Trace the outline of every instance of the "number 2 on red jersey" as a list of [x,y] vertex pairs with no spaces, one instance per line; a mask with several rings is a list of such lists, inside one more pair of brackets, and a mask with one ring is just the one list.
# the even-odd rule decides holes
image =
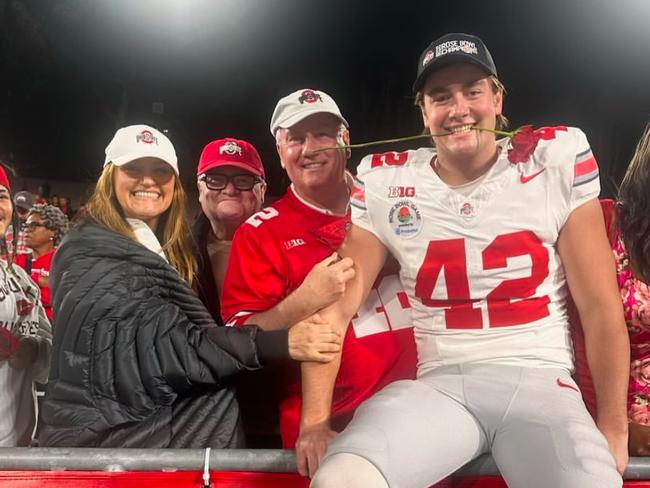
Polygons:
[[[525,324],[549,316],[548,305],[550,301],[549,296],[534,297],[537,287],[541,285],[548,275],[549,255],[541,240],[531,231],[522,231],[498,236],[482,251],[482,266],[484,270],[507,268],[507,258],[529,255],[532,264],[530,276],[504,280],[486,295],[489,327],[499,327]],[[471,298],[464,238],[446,240],[430,241],[425,257],[416,277],[415,294],[426,306],[445,308],[445,320],[447,329],[483,329],[483,321],[481,309],[473,305],[479,300]],[[447,291],[447,299],[433,299],[434,290],[441,271],[444,275]]]

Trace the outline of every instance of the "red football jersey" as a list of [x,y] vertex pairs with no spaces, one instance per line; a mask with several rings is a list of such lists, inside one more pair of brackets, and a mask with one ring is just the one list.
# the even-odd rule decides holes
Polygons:
[[[349,217],[336,216],[301,201],[291,187],[281,199],[249,218],[238,230],[233,241],[222,299],[222,312],[227,325],[241,326],[251,314],[265,311],[276,305],[300,285],[313,266],[334,252],[343,241]],[[349,422],[356,407],[364,400],[390,382],[415,376],[416,358],[408,300],[402,290],[396,269],[385,269],[375,284],[366,302],[352,322],[345,337],[341,363],[334,390],[332,410],[332,427],[339,431]],[[301,410],[301,388],[299,363],[289,363],[282,384],[280,407],[280,425],[284,447],[293,448],[298,435]]]

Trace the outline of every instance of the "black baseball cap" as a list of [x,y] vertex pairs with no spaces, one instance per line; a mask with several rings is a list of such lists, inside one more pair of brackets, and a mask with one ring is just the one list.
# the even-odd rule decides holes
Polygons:
[[20,208],[24,210],[29,210],[33,207],[36,202],[36,199],[34,195],[28,191],[23,191],[16,192],[13,199],[14,206]]
[[420,56],[418,65],[417,76],[412,88],[414,93],[418,92],[429,75],[436,70],[457,63],[471,63],[477,65],[490,75],[497,76],[497,71],[492,56],[481,39],[473,35],[462,33],[451,33],[438,38],[429,45]]

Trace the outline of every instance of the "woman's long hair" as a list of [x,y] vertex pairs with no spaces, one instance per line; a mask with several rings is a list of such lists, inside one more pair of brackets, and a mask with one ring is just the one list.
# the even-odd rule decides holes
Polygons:
[[630,258],[632,267],[638,279],[650,284],[650,123],[648,123],[632,157],[619,190],[620,214],[619,224],[626,250]]
[[[195,276],[197,265],[194,257],[190,230],[185,218],[185,208],[186,196],[179,179],[176,175],[171,205],[167,211],[163,213],[159,221],[157,235],[162,237],[161,243],[170,263],[178,272],[183,279],[192,285]],[[98,180],[93,193],[86,205],[86,215],[105,227],[126,237],[135,240],[135,234],[127,222],[114,190],[114,179],[115,167],[112,163],[105,166]]]

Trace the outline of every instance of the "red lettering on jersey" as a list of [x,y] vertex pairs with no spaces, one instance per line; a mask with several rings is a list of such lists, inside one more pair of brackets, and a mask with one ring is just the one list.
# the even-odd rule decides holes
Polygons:
[[549,127],[541,127],[535,131],[540,134],[542,140],[550,140],[555,138],[556,131],[567,131],[567,126],[551,126]]
[[398,292],[397,297],[401,307],[404,309],[410,308],[411,306],[409,301],[408,296],[405,292],[401,291],[402,292]]
[[389,193],[388,198],[394,198],[415,197],[415,187],[409,186],[408,187],[402,186],[389,186]]
[[371,168],[374,168],[385,165],[392,166],[399,166],[405,164],[408,158],[408,152],[388,152],[386,153],[372,154]]
[[[474,301],[470,297],[470,293],[466,262],[465,242],[463,238],[446,240],[430,241],[425,258],[416,278],[415,295],[427,306],[445,308],[445,319],[448,328],[472,329],[477,328],[482,328],[482,317],[481,310],[472,306]],[[433,299],[433,293],[441,273],[443,271],[447,290],[447,299]]]
[[[541,240],[531,231],[522,231],[496,237],[482,252],[483,270],[507,268],[509,258],[520,256],[531,256],[531,276],[504,280],[487,295],[487,308],[490,328],[525,324],[541,319],[549,315],[548,305],[550,301],[549,296],[534,297],[535,291],[544,281],[548,275],[549,255]],[[426,306],[445,308],[446,327],[450,329],[475,329],[484,327],[481,310],[473,305],[479,300],[471,298],[464,238],[437,241],[430,241],[425,257],[416,277],[415,294]],[[444,273],[447,299],[432,298],[441,273]]]
[[551,299],[546,295],[539,297],[533,297],[537,287],[543,283],[549,273],[548,263],[549,259],[548,250],[543,246],[542,242],[532,231],[522,231],[496,237],[492,242],[483,252],[483,270],[507,268],[507,259],[512,257],[530,255],[532,264],[530,277],[504,280],[487,295],[488,311],[491,327],[509,326],[532,322],[543,318],[549,315],[548,305]]

